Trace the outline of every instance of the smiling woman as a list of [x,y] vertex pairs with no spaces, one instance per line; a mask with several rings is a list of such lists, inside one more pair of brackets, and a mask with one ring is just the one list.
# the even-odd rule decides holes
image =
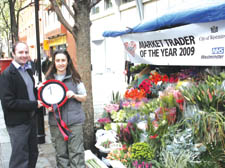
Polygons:
[[57,74],[60,75],[65,74],[66,73],[66,69],[68,64],[68,61],[65,55],[63,54],[57,54],[55,57],[55,66],[57,70]]
[[[60,132],[57,126],[57,122],[54,115],[57,109],[49,109],[49,121],[50,129],[52,140],[55,144],[57,166],[60,167],[69,167],[67,166],[74,167],[85,168],[84,156],[83,137],[83,129],[82,125],[85,120],[85,115],[81,105],[82,102],[86,100],[86,91],[84,85],[81,81],[81,77],[77,71],[74,67],[70,56],[66,50],[57,50],[53,55],[52,59],[52,63],[46,75],[46,80],[58,80],[62,82],[69,89],[66,92],[67,101],[60,108],[61,117],[60,120],[64,122],[62,125],[66,125],[71,132],[68,134],[68,138],[64,139],[64,137]],[[55,89],[52,89],[51,92],[59,92]]]

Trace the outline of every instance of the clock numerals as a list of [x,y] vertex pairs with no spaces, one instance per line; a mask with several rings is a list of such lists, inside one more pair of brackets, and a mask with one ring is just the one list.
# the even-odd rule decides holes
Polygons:
[[48,87],[48,88],[50,91],[50,95],[52,95],[52,87]]

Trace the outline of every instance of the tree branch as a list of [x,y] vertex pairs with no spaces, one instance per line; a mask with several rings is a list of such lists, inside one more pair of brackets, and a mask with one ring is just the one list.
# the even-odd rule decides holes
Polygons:
[[53,9],[55,12],[59,21],[63,24],[63,27],[64,25],[66,29],[75,37],[75,34],[74,34],[72,26],[70,26],[70,25],[65,19],[56,1],[57,0],[50,0],[50,1],[52,5]]
[[32,0],[31,1],[29,4],[23,7],[19,8],[18,12],[16,13],[20,14],[18,13],[30,6],[34,4],[34,2],[32,2]]
[[90,12],[91,8],[92,8],[100,2],[102,0],[96,0],[94,2],[93,0],[90,4],[89,9]]
[[74,14],[70,8],[66,3],[65,0],[61,0],[62,4],[64,5],[71,16],[74,17]]
[[3,11],[7,2],[5,2],[4,1],[3,6],[1,9],[1,14],[5,23],[7,29],[10,29],[7,18],[6,17],[4,11]]

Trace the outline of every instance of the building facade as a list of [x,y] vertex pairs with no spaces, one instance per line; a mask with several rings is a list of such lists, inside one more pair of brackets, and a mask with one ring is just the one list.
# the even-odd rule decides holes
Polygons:
[[[92,73],[93,98],[95,111],[103,111],[103,102],[107,103],[111,100],[112,92],[119,92],[123,94],[127,86],[124,73],[125,67],[125,60],[127,59],[122,42],[120,37],[112,38],[104,38],[102,35],[104,31],[113,30],[122,30],[129,29],[144,21],[154,19],[158,17],[167,11],[172,10],[174,5],[184,2],[186,0],[103,0],[91,9],[90,18],[92,24],[90,28],[91,40],[91,51]],[[57,19],[56,15],[52,10],[48,0],[40,2],[39,18],[40,34],[40,41],[42,48],[49,57],[56,49],[66,48],[73,57],[73,61],[76,65],[75,48],[74,49],[75,43],[72,36]],[[20,25],[20,38],[28,43],[34,60],[36,53],[35,25],[34,6],[32,6],[25,10],[21,18]],[[73,25],[73,20],[64,7],[62,7],[63,16]],[[73,0],[66,0],[68,6],[72,8]],[[102,96],[98,96],[100,90]]]

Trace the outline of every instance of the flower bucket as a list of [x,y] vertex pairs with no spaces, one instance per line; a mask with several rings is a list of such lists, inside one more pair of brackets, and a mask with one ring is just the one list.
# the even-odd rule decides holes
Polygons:
[[156,120],[159,120],[163,118],[163,114],[165,113],[166,117],[167,120],[169,125],[174,124],[176,119],[176,107],[169,108],[161,107],[160,107],[158,111],[157,109],[156,116]]

